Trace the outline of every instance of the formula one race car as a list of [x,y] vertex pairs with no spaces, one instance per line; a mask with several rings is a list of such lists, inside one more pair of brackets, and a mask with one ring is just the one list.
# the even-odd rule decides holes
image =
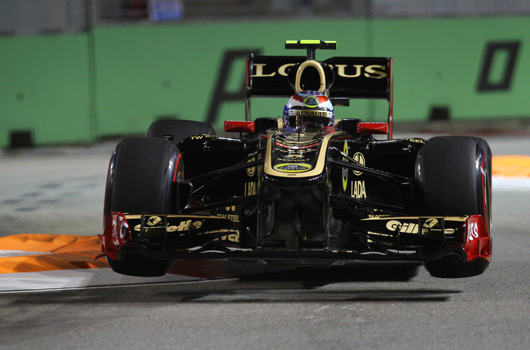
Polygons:
[[[481,274],[491,261],[491,151],[485,140],[473,137],[436,137],[429,139],[392,139],[392,58],[335,57],[322,61],[315,60],[316,49],[335,49],[336,42],[314,40],[286,41],[286,49],[305,49],[307,56],[248,56],[246,72],[246,117],[244,121],[225,121],[225,133],[234,133],[235,137],[218,137],[208,123],[178,120],[155,121],[150,127],[145,137],[126,138],[117,145],[109,164],[104,209],[104,233],[100,235],[103,253],[114,271],[127,275],[154,276],[165,274],[173,261],[183,259],[191,264],[199,259],[221,259],[273,265],[312,266],[348,264],[357,261],[407,262],[423,264],[434,277],[466,277]],[[336,118],[334,106],[345,106],[354,98],[386,99],[389,103],[388,122],[364,122],[358,119]],[[250,98],[257,96],[289,97],[282,117],[251,118]]]

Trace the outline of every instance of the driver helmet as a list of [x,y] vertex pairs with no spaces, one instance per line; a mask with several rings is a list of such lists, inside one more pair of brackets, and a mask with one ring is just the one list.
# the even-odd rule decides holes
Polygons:
[[313,129],[322,130],[327,127],[332,127],[334,124],[334,109],[330,100],[323,94],[313,90],[306,90],[297,93],[290,98],[284,107],[283,116],[283,126],[286,131],[303,131]]

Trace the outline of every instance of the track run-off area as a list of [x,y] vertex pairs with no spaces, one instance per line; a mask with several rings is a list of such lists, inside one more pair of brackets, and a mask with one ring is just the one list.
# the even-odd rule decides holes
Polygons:
[[240,279],[232,278],[218,265],[205,266],[213,279],[170,274],[157,278],[137,278],[115,274],[101,256],[97,235],[102,231],[102,205],[107,164],[115,143],[109,142],[87,147],[55,147],[0,152],[0,320],[0,349],[88,349],[105,348],[208,349],[212,348],[231,349],[343,349],[347,348],[438,349],[458,348],[475,349],[529,349],[530,345],[530,149],[530,137],[525,135],[509,136],[485,136],[493,151],[493,257],[491,265],[482,276],[464,279],[433,279],[422,266],[408,279],[373,266],[330,269],[306,269]]

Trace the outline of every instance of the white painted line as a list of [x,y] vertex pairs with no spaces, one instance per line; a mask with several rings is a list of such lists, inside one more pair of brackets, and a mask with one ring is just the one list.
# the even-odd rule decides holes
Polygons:
[[26,251],[14,250],[0,250],[0,257],[4,257],[23,256],[42,255],[48,254],[52,254],[53,253],[39,252]]
[[144,277],[137,277],[121,275],[114,272],[109,268],[102,268],[98,269],[86,269],[60,270],[40,272],[17,273],[9,274],[0,274],[0,293],[13,292],[45,290],[51,290],[72,289],[92,287],[117,286],[124,285],[162,283],[198,281],[198,278],[176,275],[168,275],[150,278]]
[[530,178],[522,177],[510,177],[494,176],[492,179],[492,187],[493,191],[520,192],[525,192],[530,191]]

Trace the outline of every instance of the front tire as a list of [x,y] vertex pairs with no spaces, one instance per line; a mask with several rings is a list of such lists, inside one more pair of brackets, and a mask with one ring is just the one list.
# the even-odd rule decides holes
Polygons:
[[[160,214],[176,213],[177,194],[175,181],[183,171],[183,165],[179,150],[175,144],[162,139],[139,137],[125,139],[119,143],[111,159],[108,172],[104,214],[105,225],[112,212],[143,214],[153,213]],[[136,276],[157,276],[164,275],[169,267],[170,261],[151,259],[143,255],[128,253],[124,259],[115,260],[107,257],[109,264],[114,271],[122,274]]]
[[166,260],[159,260],[151,259],[143,255],[131,253],[127,255],[126,259],[121,260],[117,260],[107,257],[107,262],[113,271],[125,275],[140,277],[156,277],[165,275],[170,268],[171,262]]
[[[480,138],[447,136],[431,138],[420,150],[417,157],[416,179],[420,192],[420,211],[424,215],[482,215],[487,231],[491,236],[491,151],[486,141]],[[482,259],[469,262],[463,261],[459,258],[446,257],[425,263],[425,266],[432,276],[449,278],[474,276],[483,273],[489,263]]]

